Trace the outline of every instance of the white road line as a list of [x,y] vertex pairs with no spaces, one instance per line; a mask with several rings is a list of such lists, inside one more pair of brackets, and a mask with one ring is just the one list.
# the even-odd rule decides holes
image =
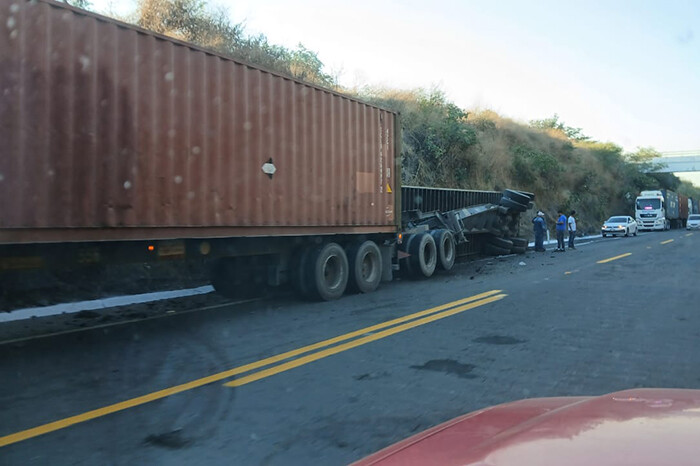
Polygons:
[[0,322],[7,322],[28,319],[34,317],[43,317],[61,314],[66,314],[79,312],[85,310],[93,310],[162,300],[210,293],[214,291],[212,286],[208,285],[195,288],[121,296],[79,302],[63,303],[49,306],[28,308],[14,310],[10,312],[0,312]]
[[[590,242],[588,243],[579,243],[577,242],[583,240],[598,239],[602,239],[602,235],[598,233],[598,235],[587,236],[581,237],[576,237],[577,245],[590,244]],[[543,242],[544,245],[555,244],[557,243],[556,239],[551,239]],[[530,242],[529,241],[528,246],[533,247],[534,247],[534,242]],[[568,234],[565,238],[565,241],[567,245],[568,243]]]

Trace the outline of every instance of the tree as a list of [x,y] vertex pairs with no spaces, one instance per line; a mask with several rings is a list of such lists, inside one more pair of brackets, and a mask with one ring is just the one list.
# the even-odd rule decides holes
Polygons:
[[266,36],[262,34],[251,36],[245,35],[243,23],[232,24],[225,9],[208,7],[204,0],[140,0],[135,15],[135,23],[144,28],[210,49],[243,61],[258,65],[289,76],[309,82],[326,86],[333,86],[333,78],[324,71],[324,66],[316,53],[299,44],[295,50],[269,43]]
[[688,197],[692,197],[696,202],[700,199],[700,189],[690,182],[686,181],[681,181],[677,188],[677,192]]
[[[473,175],[475,160],[470,150],[477,141],[475,129],[467,122],[468,113],[447,100],[443,92],[434,89],[430,91],[417,91],[403,110],[403,133],[405,141],[403,162],[411,182],[444,187],[464,187]],[[408,182],[409,178],[403,180]]]
[[61,0],[65,3],[71,6],[79,8],[89,10],[92,6],[91,1],[89,0]]
[[315,52],[310,51],[300,43],[295,50],[291,51],[290,60],[290,71],[295,78],[310,81],[314,81],[329,85],[333,83],[333,79],[330,75],[323,72],[323,64]]
[[200,0],[140,0],[136,12],[136,24],[146,29],[224,53],[231,53],[243,39],[243,26],[239,24],[231,24],[224,9],[208,9],[204,1]]
[[660,158],[662,156],[660,152],[651,147],[641,147],[635,152],[628,154],[627,155],[628,160],[634,163],[647,163],[656,158]]
[[558,131],[562,133],[571,140],[578,141],[588,141],[590,138],[582,133],[582,129],[567,126],[560,120],[558,115],[555,113],[553,117],[540,120],[532,120],[528,123],[531,127],[545,130],[550,129]]
[[638,170],[642,172],[651,174],[655,178],[664,181],[659,181],[669,189],[675,189],[669,186],[677,182],[670,178],[659,172],[666,166],[662,163],[653,163],[653,160],[662,157],[661,153],[651,147],[643,147],[637,149],[637,151],[626,155],[627,161],[635,165]]

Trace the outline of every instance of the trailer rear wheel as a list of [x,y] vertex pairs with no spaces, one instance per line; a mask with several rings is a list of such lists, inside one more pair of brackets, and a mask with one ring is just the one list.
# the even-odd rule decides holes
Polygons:
[[514,237],[509,238],[512,243],[512,248],[511,246],[510,252],[516,254],[523,254],[526,252],[528,245],[528,240],[524,238]]
[[361,243],[355,243],[348,249],[347,254],[349,265],[349,270],[348,289],[355,292],[366,293],[376,290],[380,283],[382,272],[382,257],[378,246],[371,239]]
[[512,200],[521,204],[528,205],[531,200],[530,196],[515,190],[506,189],[503,193],[503,197],[508,198]]
[[527,248],[528,244],[528,240],[526,238],[514,237],[513,237],[509,240],[513,243],[513,247],[522,248]]
[[514,242],[509,239],[505,238],[501,238],[494,236],[490,236],[487,240],[488,243],[496,247],[503,249],[509,250],[514,246]]
[[502,248],[489,243],[487,243],[484,247],[483,251],[485,255],[499,256],[503,255],[507,255],[511,253],[511,248]]
[[328,243],[313,250],[309,256],[306,276],[308,283],[311,298],[319,300],[334,300],[340,298],[343,294],[347,286],[349,271],[349,266],[347,257],[342,247],[335,243]]
[[454,265],[456,257],[456,252],[455,243],[453,235],[450,231],[442,229],[430,231],[430,234],[436,243],[438,255],[437,265],[440,269],[448,271],[452,269]]
[[500,205],[517,212],[524,212],[528,210],[528,204],[523,204],[508,198],[502,197],[500,201]]
[[409,252],[411,255],[408,259],[410,263],[410,272],[417,277],[421,276],[427,278],[433,275],[437,262],[437,254],[435,241],[429,233],[421,233],[412,236],[409,246]]
[[307,277],[308,263],[309,257],[313,249],[313,246],[306,245],[299,248],[297,250],[292,258],[291,268],[291,283],[296,292],[303,298],[310,298],[310,293],[309,278]]

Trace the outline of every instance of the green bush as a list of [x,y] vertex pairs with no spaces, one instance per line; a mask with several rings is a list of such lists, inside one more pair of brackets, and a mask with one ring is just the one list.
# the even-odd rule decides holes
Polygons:
[[553,183],[557,182],[555,178],[564,170],[559,161],[551,154],[524,146],[517,146],[513,148],[515,161],[514,168],[516,172],[516,176],[524,177],[523,181],[527,181],[531,182],[536,177],[548,182]]

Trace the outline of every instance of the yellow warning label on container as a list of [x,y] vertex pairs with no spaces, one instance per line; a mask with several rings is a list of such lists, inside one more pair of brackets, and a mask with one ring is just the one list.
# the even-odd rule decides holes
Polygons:
[[392,193],[392,190],[389,184],[390,183],[387,183],[386,188],[386,192],[388,193]]

